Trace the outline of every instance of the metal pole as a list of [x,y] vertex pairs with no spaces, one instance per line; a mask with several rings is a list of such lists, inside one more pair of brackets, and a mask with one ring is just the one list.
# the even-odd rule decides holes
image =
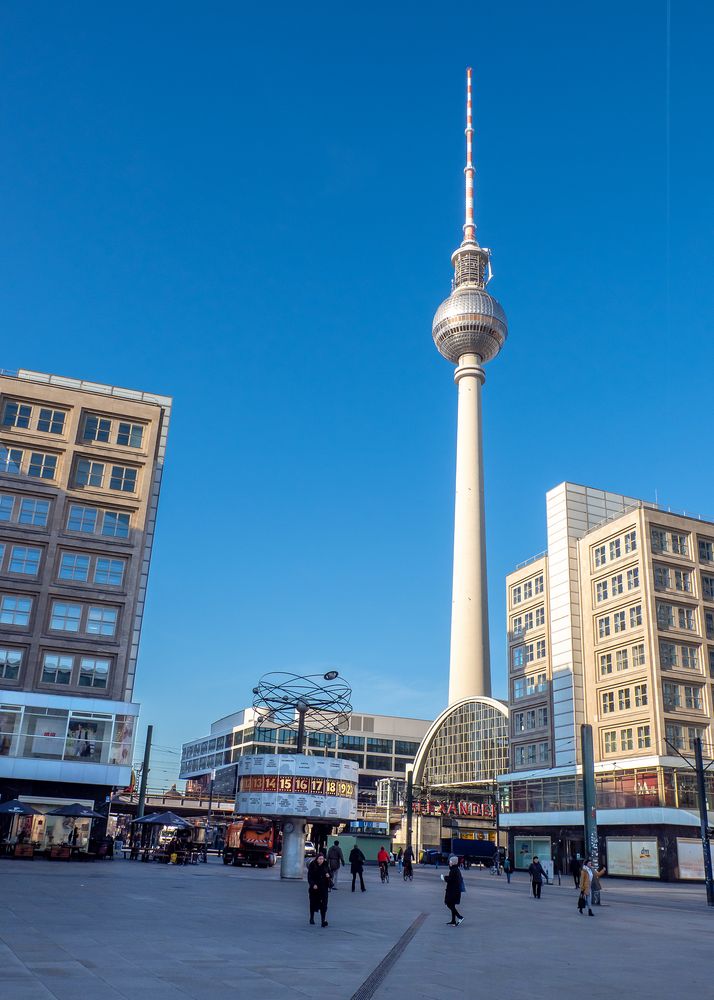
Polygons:
[[302,755],[305,737],[305,717],[307,709],[307,706],[302,708],[298,706],[298,721],[297,744],[297,753]]
[[144,816],[147,782],[148,778],[153,730],[153,725],[148,725],[147,730],[144,757],[140,784],[139,799],[137,809],[137,819]]
[[209,786],[209,794],[207,814],[206,824],[204,838],[204,860],[207,860],[208,838],[211,821],[212,803],[215,775],[215,770],[212,770]]
[[590,857],[598,867],[599,863],[599,849],[597,829],[596,806],[596,795],[592,725],[582,724],[581,730],[582,771],[583,785],[584,831],[586,860]]
[[406,833],[406,846],[412,849],[412,843],[413,831],[412,827],[413,821],[413,771],[411,767],[407,767],[406,799],[405,803],[406,809],[407,824]]
[[694,746],[698,791],[701,833],[707,901],[708,906],[714,906],[714,884],[711,855],[708,833],[708,818],[705,779],[702,751],[702,742],[700,737],[695,737]]

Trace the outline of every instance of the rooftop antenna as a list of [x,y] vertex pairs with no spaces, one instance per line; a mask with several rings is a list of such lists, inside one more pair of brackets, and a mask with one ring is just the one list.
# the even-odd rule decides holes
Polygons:
[[475,242],[474,197],[473,135],[472,112],[472,67],[467,67],[467,93],[466,116],[466,155],[465,178],[465,221],[463,229],[464,235],[464,242]]

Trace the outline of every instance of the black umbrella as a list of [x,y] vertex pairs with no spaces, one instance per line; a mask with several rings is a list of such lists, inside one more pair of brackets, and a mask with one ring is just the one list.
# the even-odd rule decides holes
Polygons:
[[60,806],[50,811],[45,815],[52,816],[57,816],[75,818],[106,819],[107,817],[86,806],[76,803],[64,806]]
[[40,812],[27,804],[16,799],[0,804],[0,814],[19,815],[27,816],[34,815],[40,815]]
[[188,828],[193,826],[181,817],[170,811],[152,814],[139,818],[133,821],[134,824],[143,824],[151,826],[167,826],[183,828]]

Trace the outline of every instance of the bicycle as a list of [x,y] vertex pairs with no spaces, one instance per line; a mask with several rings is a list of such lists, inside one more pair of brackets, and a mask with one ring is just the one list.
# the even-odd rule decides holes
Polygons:
[[389,877],[388,862],[380,862],[380,875],[382,883],[389,882]]
[[403,879],[406,883],[407,880],[412,881],[413,877],[413,870],[411,862],[405,862],[403,869]]

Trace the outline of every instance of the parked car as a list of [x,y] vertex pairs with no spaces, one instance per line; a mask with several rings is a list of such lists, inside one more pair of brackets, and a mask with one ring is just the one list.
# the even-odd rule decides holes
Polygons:
[[304,857],[315,857],[317,852],[314,843],[306,840],[305,845]]

